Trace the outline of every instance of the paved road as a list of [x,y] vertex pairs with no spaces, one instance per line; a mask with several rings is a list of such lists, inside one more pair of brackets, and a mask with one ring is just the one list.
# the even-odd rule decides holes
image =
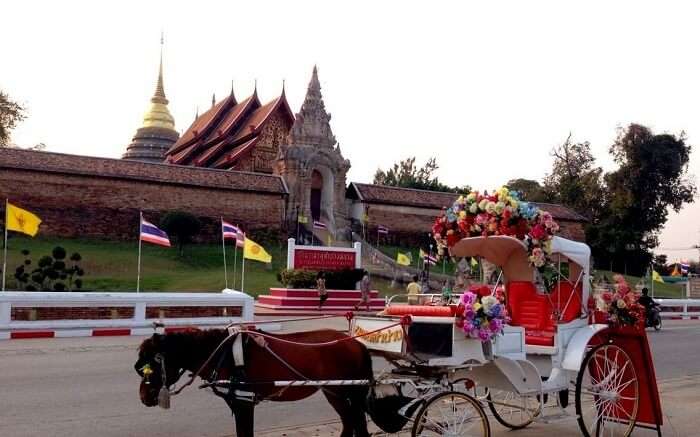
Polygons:
[[[232,424],[228,409],[222,401],[207,392],[191,389],[173,399],[173,408],[167,411],[142,406],[137,396],[138,378],[132,369],[137,346],[143,338],[133,337],[114,337],[110,338],[88,338],[0,341],[0,437],[37,436],[75,437],[114,436],[146,436],[150,437],[181,436],[222,436],[231,434]],[[700,374],[700,325],[679,322],[672,325],[670,321],[662,332],[650,335],[659,380],[668,380]],[[257,429],[260,434],[281,435],[280,428],[333,420],[336,416],[320,395],[297,403],[265,403],[257,409]]]

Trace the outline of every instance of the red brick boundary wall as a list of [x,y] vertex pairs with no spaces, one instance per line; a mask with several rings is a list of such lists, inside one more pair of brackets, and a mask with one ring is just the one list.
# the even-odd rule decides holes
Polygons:
[[[36,213],[42,218],[41,234],[65,237],[92,237],[129,240],[134,240],[138,227],[138,211],[142,209],[148,220],[157,223],[163,214],[176,210],[189,212],[201,218],[205,226],[202,234],[206,240],[220,238],[219,220],[221,216],[250,230],[280,231],[284,222],[287,193],[287,189],[281,177],[265,174],[218,170],[24,150],[0,148],[0,196]],[[4,214],[0,214],[0,224],[4,219]]]

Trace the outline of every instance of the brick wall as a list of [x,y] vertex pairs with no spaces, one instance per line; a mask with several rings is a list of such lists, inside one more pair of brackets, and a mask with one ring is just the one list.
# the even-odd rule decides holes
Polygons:
[[240,317],[242,314],[242,307],[238,306],[216,307],[194,306],[148,306],[146,309],[146,319],[178,318],[209,317]]
[[58,320],[96,320],[119,319],[130,319],[134,317],[134,308],[130,307],[12,307],[11,312],[11,320],[16,321],[35,321]]
[[[256,188],[255,175],[250,175],[252,189],[226,188],[227,184],[236,185],[239,180],[222,178],[220,170],[184,169],[195,173],[192,180],[183,180],[182,167],[173,167],[172,181],[168,179],[168,166],[156,164],[129,163],[123,169],[120,163],[105,170],[104,174],[81,170],[82,163],[94,170],[94,158],[38,152],[24,153],[25,162],[19,163],[6,158],[17,158],[15,151],[0,150],[0,198],[5,198],[39,215],[43,221],[41,228],[42,235],[69,237],[79,236],[133,240],[138,230],[138,211],[143,209],[146,219],[157,224],[161,216],[169,211],[179,210],[189,212],[201,218],[205,226],[202,234],[203,240],[220,239],[218,220],[221,216],[250,230],[262,229],[273,232],[282,230],[286,199],[283,184],[276,188],[270,183],[279,182],[279,178],[262,175],[271,179],[262,181],[269,185]],[[137,164],[141,170],[126,177],[118,177],[118,170],[131,171],[130,164]],[[54,162],[46,162],[46,155],[52,155]],[[77,169],[74,174],[69,171],[70,164]],[[247,177],[249,175],[230,172],[235,176]],[[108,165],[118,160],[104,160]]]

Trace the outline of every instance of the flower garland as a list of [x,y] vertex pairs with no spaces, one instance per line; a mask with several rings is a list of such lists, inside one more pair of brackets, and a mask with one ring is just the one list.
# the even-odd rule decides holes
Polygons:
[[639,294],[631,289],[622,275],[617,274],[612,277],[615,282],[615,292],[604,291],[595,296],[596,308],[597,310],[606,314],[608,323],[612,326],[634,326],[639,322],[644,320],[644,307],[638,303]]
[[460,301],[460,308],[464,308],[463,314],[458,315],[457,325],[461,326],[467,337],[479,339],[483,342],[489,341],[498,334],[502,334],[505,325],[508,319],[507,314],[502,295],[491,295],[488,288],[476,292],[468,291],[463,294]]
[[432,231],[438,246],[438,252],[441,256],[445,254],[445,249],[454,245],[461,239],[467,237],[501,235],[511,236],[523,241],[527,247],[529,263],[544,274],[546,269],[553,269],[553,265],[549,259],[551,252],[551,239],[560,228],[551,215],[528,202],[520,200],[518,193],[503,187],[491,194],[473,191],[466,195],[461,196],[435,220]]

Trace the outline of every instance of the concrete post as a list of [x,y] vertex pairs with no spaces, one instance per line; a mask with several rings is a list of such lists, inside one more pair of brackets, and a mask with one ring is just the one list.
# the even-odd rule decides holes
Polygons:
[[294,238],[289,238],[288,240],[287,261],[287,269],[293,269],[294,267],[294,252],[296,243]]

